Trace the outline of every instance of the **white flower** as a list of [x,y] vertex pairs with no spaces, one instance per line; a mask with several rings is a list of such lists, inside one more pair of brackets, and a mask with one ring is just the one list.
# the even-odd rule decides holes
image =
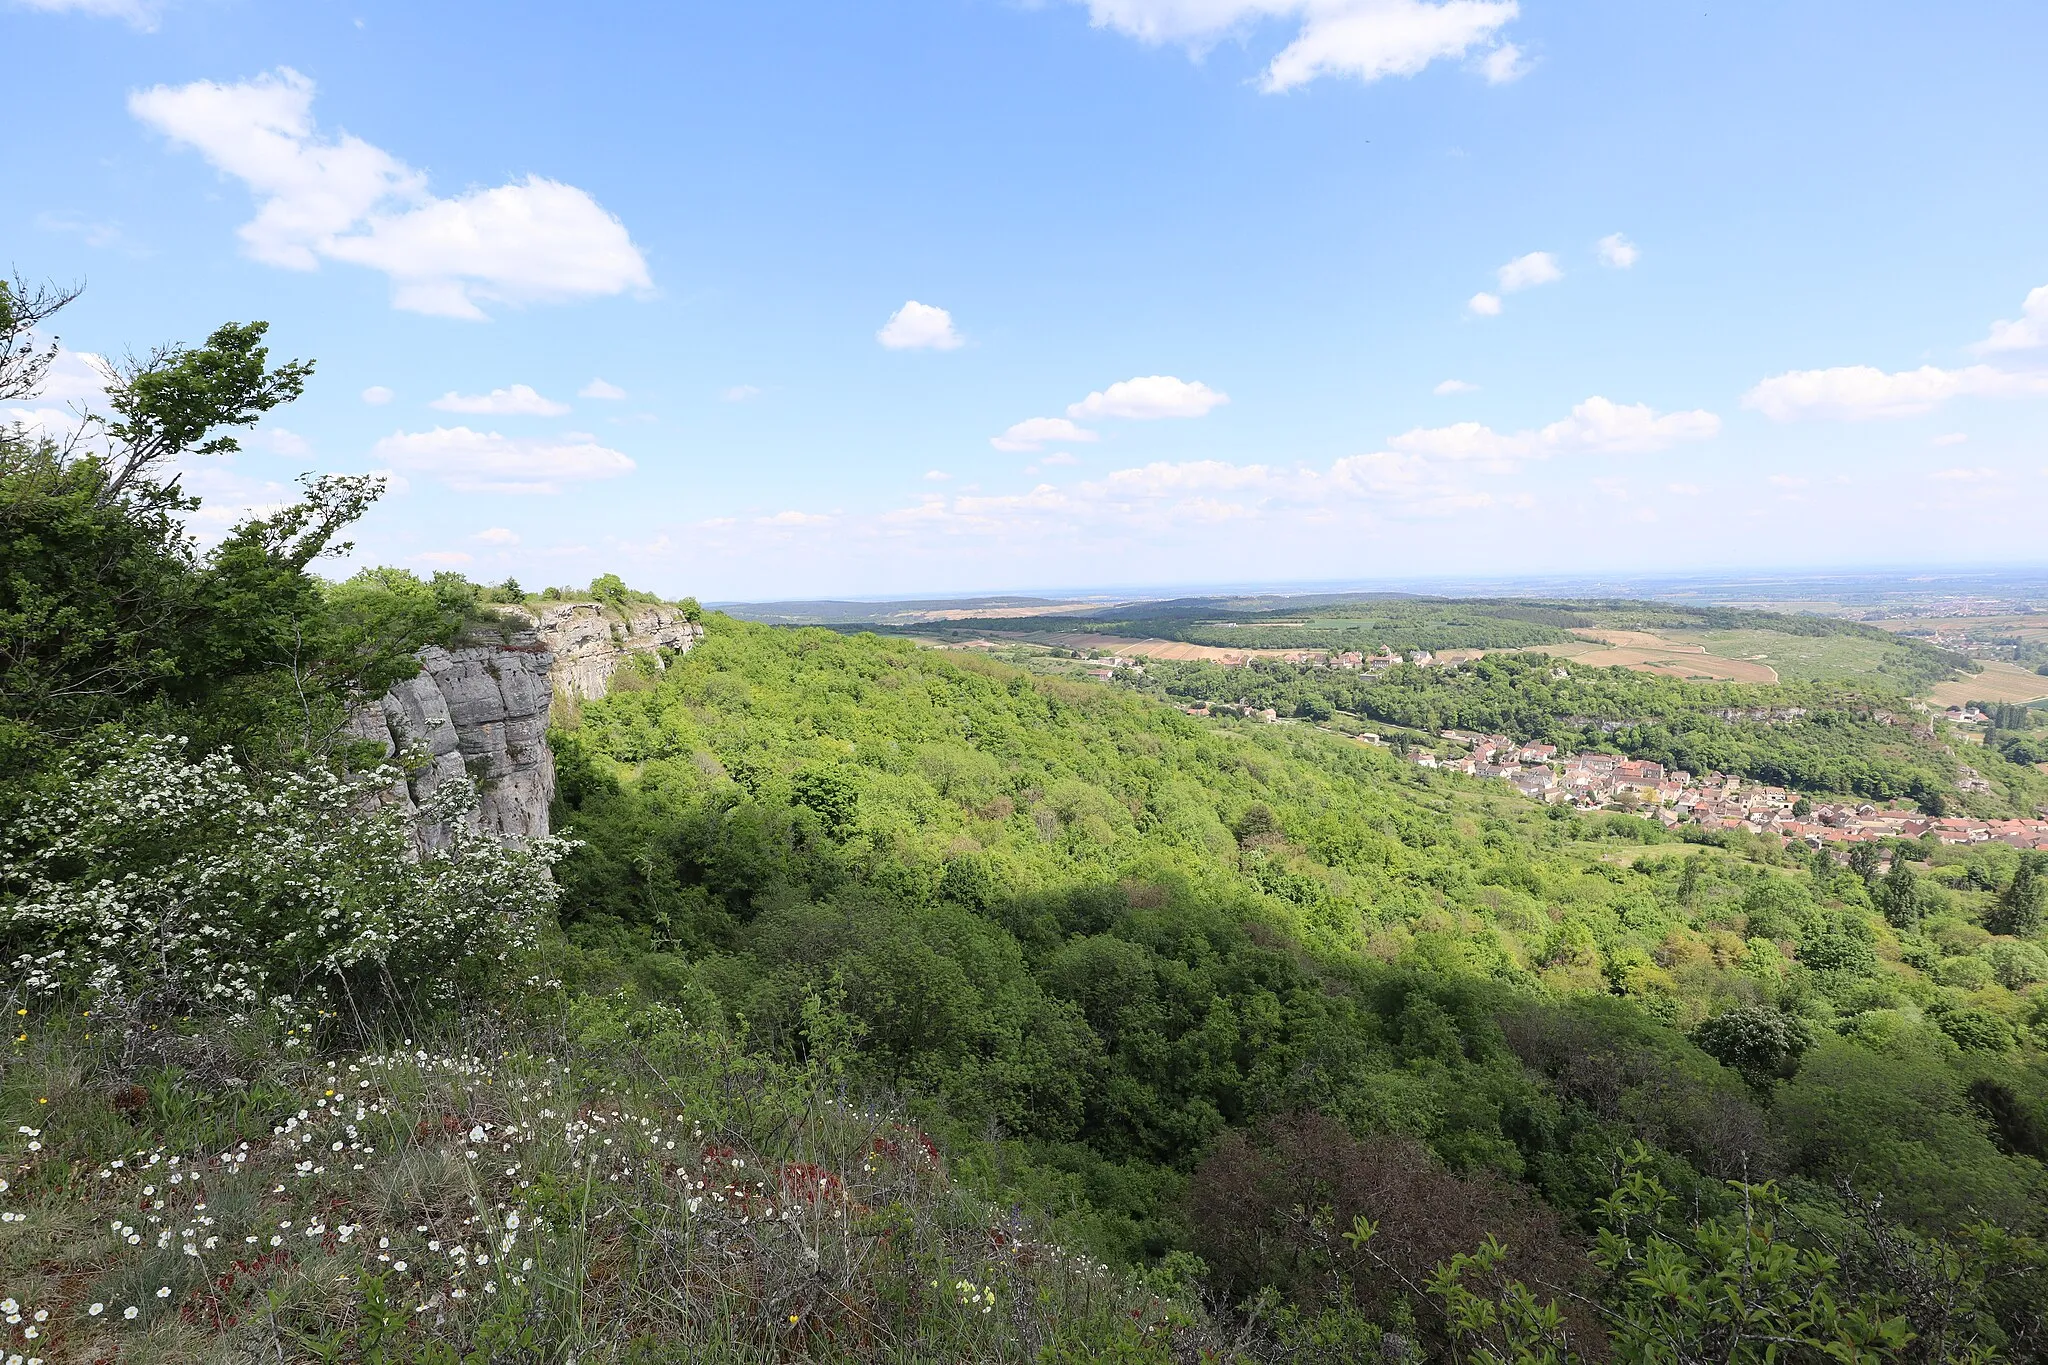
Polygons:
[[131,1320],[135,1319],[139,1313],[139,1308],[135,1306],[129,1306],[124,1311],[124,1319]]
[[105,1306],[103,1302],[96,1301],[89,1306],[88,1311],[89,1316],[97,1317],[101,1315],[104,1311]]
[[156,1296],[160,1299],[169,1299],[172,1290],[167,1286],[162,1286],[156,1292]]

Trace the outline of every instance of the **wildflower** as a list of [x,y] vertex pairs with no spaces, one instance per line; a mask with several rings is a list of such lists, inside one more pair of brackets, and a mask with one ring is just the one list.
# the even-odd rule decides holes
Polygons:
[[161,1286],[155,1294],[160,1299],[168,1299],[171,1292],[169,1286]]
[[129,1306],[124,1311],[124,1319],[131,1320],[135,1319],[139,1314],[139,1308],[135,1306]]
[[105,1306],[103,1302],[96,1301],[89,1306],[88,1311],[88,1315],[94,1317],[98,1317],[104,1312]]

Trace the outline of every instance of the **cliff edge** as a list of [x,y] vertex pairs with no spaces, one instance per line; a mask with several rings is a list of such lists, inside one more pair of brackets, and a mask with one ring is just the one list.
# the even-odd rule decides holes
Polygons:
[[633,604],[621,611],[607,609],[594,602],[547,603],[536,609],[503,609],[524,619],[554,657],[553,685],[567,697],[591,701],[605,695],[614,672],[633,656],[647,656],[659,670],[667,664],[663,651],[685,653],[704,637],[703,626],[688,619],[681,609],[658,604]]
[[362,708],[351,725],[352,737],[382,744],[386,756],[407,755],[425,760],[386,795],[413,815],[421,843],[431,849],[447,842],[448,828],[425,818],[423,810],[444,782],[466,772],[478,787],[479,803],[468,818],[474,826],[510,841],[549,833],[548,811],[555,791],[554,763],[546,738],[553,690],[550,675],[554,657],[531,632],[521,631],[506,643],[462,645],[452,649],[430,646],[419,651],[420,674],[396,685],[374,706]]
[[663,651],[686,652],[703,637],[703,628],[677,609],[649,603],[616,614],[588,601],[495,609],[508,628],[503,639],[419,650],[420,672],[356,713],[348,728],[349,737],[380,745],[385,756],[420,760],[417,766],[382,798],[405,807],[425,848],[445,845],[450,831],[424,814],[435,793],[448,779],[466,772],[478,788],[479,804],[468,818],[472,826],[511,842],[549,833],[549,809],[555,793],[554,762],[547,738],[555,693],[583,701],[603,697],[616,670],[634,655],[648,656],[658,669],[667,665]]

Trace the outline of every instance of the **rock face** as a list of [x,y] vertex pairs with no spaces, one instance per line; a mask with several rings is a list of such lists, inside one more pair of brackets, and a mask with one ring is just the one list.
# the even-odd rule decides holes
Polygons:
[[604,696],[614,671],[631,656],[645,653],[663,668],[662,650],[687,652],[704,634],[676,608],[654,605],[636,606],[622,619],[586,602],[543,605],[538,612],[500,607],[511,629],[505,641],[420,650],[421,674],[394,687],[374,705],[359,710],[348,725],[349,737],[381,745],[386,756],[418,757],[425,762],[382,797],[408,809],[423,847],[436,848],[448,842],[450,830],[425,815],[435,793],[451,778],[467,772],[479,791],[479,806],[468,818],[472,826],[508,841],[549,834],[549,810],[555,791],[554,763],[546,739],[555,692],[586,701]]
[[702,626],[686,619],[679,609],[658,605],[635,605],[621,618],[590,602],[548,604],[525,614],[540,641],[554,656],[553,680],[555,688],[573,699],[592,700],[605,696],[613,672],[632,655],[648,655],[658,668],[666,666],[662,651],[687,652],[704,634]]
[[421,843],[430,849],[444,845],[450,836],[446,825],[425,818],[424,809],[444,782],[466,772],[476,784],[480,802],[469,818],[473,826],[509,841],[549,833],[549,808],[555,789],[554,763],[546,738],[553,690],[550,678],[552,656],[531,633],[521,632],[506,644],[421,649],[421,674],[394,686],[376,705],[359,710],[349,727],[353,737],[384,745],[386,755],[416,755],[427,760],[385,796],[412,812]]

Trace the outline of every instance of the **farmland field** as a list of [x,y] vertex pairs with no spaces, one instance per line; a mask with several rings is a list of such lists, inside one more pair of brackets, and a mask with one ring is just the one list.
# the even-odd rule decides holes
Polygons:
[[1768,665],[1779,677],[1789,681],[1853,682],[1883,679],[1889,652],[1883,641],[1856,635],[1798,636],[1763,630],[1666,631],[1669,639],[1702,647],[1708,653],[1722,658]]
[[2048,698],[2048,677],[2007,663],[1988,661],[1983,664],[1983,673],[1942,683],[1930,692],[1931,699],[1943,706],[1959,705],[1971,701],[2022,703]]

